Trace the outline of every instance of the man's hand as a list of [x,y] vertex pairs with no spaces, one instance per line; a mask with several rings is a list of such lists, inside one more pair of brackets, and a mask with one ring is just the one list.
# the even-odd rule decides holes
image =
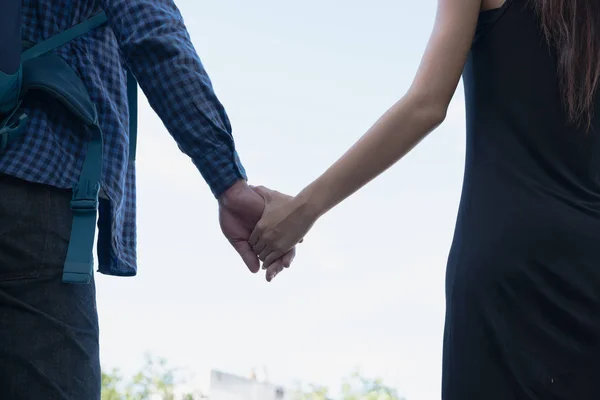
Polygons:
[[[252,249],[248,241],[255,226],[262,216],[265,206],[265,199],[243,181],[238,181],[219,198],[219,219],[222,232],[242,258],[244,262],[252,273],[257,273],[260,269],[260,262],[257,256]],[[295,247],[273,263],[271,270],[280,272],[279,271],[290,266],[295,254]],[[267,281],[270,281],[274,276],[267,275]]]

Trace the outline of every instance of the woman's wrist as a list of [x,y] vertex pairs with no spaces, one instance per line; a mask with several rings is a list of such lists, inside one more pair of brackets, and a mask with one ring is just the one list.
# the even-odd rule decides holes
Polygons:
[[326,192],[319,189],[318,184],[315,182],[304,189],[296,196],[294,200],[297,204],[297,208],[307,217],[316,221],[320,217],[327,212]]

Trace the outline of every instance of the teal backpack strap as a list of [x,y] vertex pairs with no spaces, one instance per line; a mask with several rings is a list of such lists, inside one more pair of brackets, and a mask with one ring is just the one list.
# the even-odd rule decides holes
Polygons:
[[18,102],[21,91],[22,69],[19,67],[17,71],[13,73],[6,73],[0,70],[0,115],[7,113],[14,109]]
[[[28,61],[36,59],[78,37],[106,24],[107,18],[106,13],[102,12],[60,33],[45,41],[30,47],[21,54],[19,48],[20,61],[16,72],[11,71],[7,72],[0,68],[0,124],[0,152],[4,150],[9,143],[17,140],[24,131],[28,119],[26,114],[22,114],[15,120],[15,113],[20,105],[20,99],[26,94],[26,90],[34,87],[23,82],[27,73],[23,71],[24,66]],[[18,34],[20,44],[20,23],[20,19],[11,14],[9,9],[6,13],[12,15],[7,22],[0,18],[2,25],[1,34],[9,36],[4,30],[11,24],[10,28],[7,32]],[[20,1],[16,1],[15,6],[19,6],[17,10],[20,16]],[[7,54],[14,49],[1,47]],[[11,22],[15,22],[17,29],[13,29]],[[3,36],[0,40],[0,44],[4,45],[2,41],[7,39]],[[43,83],[49,80],[43,78]],[[52,72],[57,71],[53,67]]]
[[[22,132],[26,122],[27,115],[20,116],[17,121],[10,124],[19,108],[19,99],[30,91],[43,91],[62,103],[69,111],[91,129],[91,136],[78,184],[74,187],[71,205],[73,220],[69,246],[63,272],[63,282],[84,284],[90,282],[93,272],[93,252],[101,182],[103,155],[103,135],[99,125],[97,111],[83,83],[67,63],[58,56],[48,52],[106,23],[107,19],[105,13],[101,13],[39,44],[33,46],[22,52],[21,65],[22,75],[19,75],[19,83],[22,87],[17,88],[16,106],[7,111],[11,114],[0,122],[0,146],[5,147],[8,142],[13,140]],[[130,159],[135,159],[137,140],[137,81],[129,69],[127,75],[127,91],[130,119],[129,123]]]
[[91,128],[91,136],[78,183],[73,189],[73,195],[71,203],[73,218],[71,236],[63,272],[63,283],[88,283],[93,273],[93,248],[96,230],[96,224],[102,168],[103,152],[103,141],[102,132],[99,126],[97,111],[83,83],[63,59],[54,54],[50,53],[23,62],[23,89],[25,93],[36,90],[49,94],[87,126]]
[[21,59],[23,63],[28,60],[38,57],[51,51],[67,43],[76,38],[104,25],[107,21],[106,13],[102,12],[42,42],[23,52]]
[[4,121],[0,127],[0,151],[4,151],[9,143],[17,140],[21,136],[25,129],[28,118],[26,114],[22,114],[15,123],[10,123],[14,114],[17,109],[15,109]]
[[27,61],[23,63],[23,93],[25,95],[31,91],[40,91],[49,94],[58,101],[86,125],[91,126],[97,122],[96,108],[90,98],[86,87],[73,70],[62,58],[52,53],[50,53]]
[[96,224],[99,201],[99,195],[102,168],[103,148],[102,131],[97,123],[91,127],[93,134],[88,146],[79,181],[73,191],[71,206],[73,217],[72,227],[69,246],[63,271],[62,281],[66,283],[86,284],[90,282],[93,272],[94,261],[93,256],[93,250],[96,228]]

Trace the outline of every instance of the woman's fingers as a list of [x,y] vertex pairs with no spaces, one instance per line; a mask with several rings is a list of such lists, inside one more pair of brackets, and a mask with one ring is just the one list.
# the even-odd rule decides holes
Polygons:
[[255,254],[260,257],[260,256],[263,252],[267,250],[267,243],[266,243],[262,240],[259,239],[255,245],[251,245],[252,248]]
[[254,247],[256,245],[263,233],[263,229],[262,226],[259,221],[254,228],[248,240],[249,244]]
[[[266,256],[274,250],[274,240],[272,240],[272,234],[261,232],[263,228],[257,227],[259,228],[255,228],[260,232],[255,240],[254,244],[250,243],[256,255],[258,255],[259,259],[264,260]],[[257,226],[261,223],[259,222]]]
[[270,246],[266,245],[263,250],[257,254],[259,259],[264,262],[264,261],[267,257],[267,256],[273,252],[273,250]]

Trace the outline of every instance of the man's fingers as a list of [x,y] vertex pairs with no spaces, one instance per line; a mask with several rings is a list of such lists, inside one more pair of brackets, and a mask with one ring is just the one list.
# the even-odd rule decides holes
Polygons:
[[264,261],[262,265],[262,269],[264,270],[268,269],[271,265],[277,263],[275,262],[280,262],[284,268],[289,268],[295,256],[295,248],[293,248],[281,257],[278,252],[273,252],[268,255]]
[[267,270],[266,274],[266,278],[267,282],[271,282],[274,277],[284,269],[284,268],[283,264],[281,260],[278,260],[273,263],[270,266]]
[[235,242],[231,242],[232,245],[241,257],[244,262],[252,273],[257,273],[260,269],[260,262],[257,256],[253,251],[248,242],[244,241],[237,241]]
[[[277,263],[281,263],[283,267],[283,261],[278,255],[276,252],[271,252],[263,259],[262,269],[267,269],[273,264]],[[260,255],[259,258],[260,260]]]
[[296,253],[296,249],[295,247],[288,251],[282,258],[282,263],[285,268],[289,268],[295,257]]

